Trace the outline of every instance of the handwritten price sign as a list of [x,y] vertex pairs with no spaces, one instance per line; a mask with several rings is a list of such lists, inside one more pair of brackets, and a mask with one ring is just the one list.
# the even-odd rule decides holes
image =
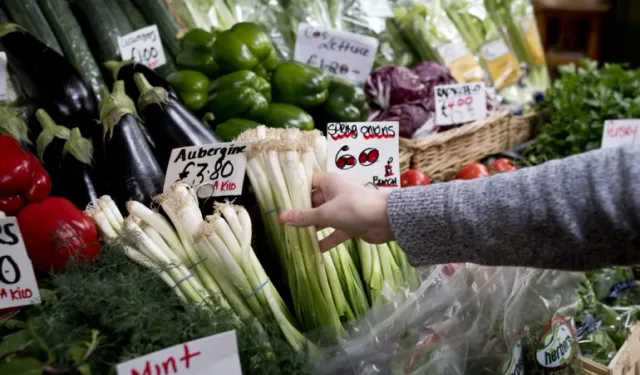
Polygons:
[[366,82],[373,65],[379,42],[374,38],[353,33],[312,26],[303,22],[299,27],[295,47],[294,60],[300,62],[323,69],[327,74],[360,83]]
[[399,159],[399,122],[357,122],[355,123],[330,123],[327,127],[327,171],[341,173],[345,175],[352,181],[377,188],[400,188],[399,177],[400,172]]
[[10,218],[0,219],[0,309],[40,303],[40,297],[36,280],[31,262],[28,257],[20,231],[15,216]]
[[121,56],[123,61],[134,59],[137,63],[141,63],[152,69],[166,64],[166,59],[159,32],[156,25],[152,25],[147,27],[137,30],[122,37],[118,37],[118,43]]
[[167,191],[174,182],[181,180],[192,186],[196,191],[199,198],[205,198],[219,196],[232,196],[241,194],[242,190],[247,161],[246,154],[248,147],[248,142],[234,142],[212,145],[195,146],[173,149],[165,177],[164,191]]
[[624,120],[611,120],[605,121],[603,134],[601,148],[609,148],[630,145],[634,145],[640,143],[640,120],[634,119],[626,119]]
[[443,126],[461,124],[486,118],[487,113],[486,102],[486,89],[483,83],[466,83],[464,84],[456,84],[436,86],[434,92],[435,97],[436,115],[435,121],[437,125]]
[[204,338],[173,346],[117,365],[116,369],[118,375],[207,375],[213,374],[242,375],[235,331],[229,331]]

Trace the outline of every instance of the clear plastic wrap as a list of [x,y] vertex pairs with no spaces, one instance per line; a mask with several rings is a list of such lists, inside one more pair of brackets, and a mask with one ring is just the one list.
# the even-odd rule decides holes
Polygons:
[[572,317],[583,308],[578,292],[585,275],[576,273],[518,268],[494,268],[466,265],[452,272],[451,264],[429,272],[418,289],[413,292],[398,295],[387,304],[374,307],[367,317],[349,331],[349,336],[338,345],[322,349],[317,358],[319,374],[355,374],[362,375],[385,374],[475,374],[523,374],[542,374],[552,370],[559,374],[579,374],[578,348]]

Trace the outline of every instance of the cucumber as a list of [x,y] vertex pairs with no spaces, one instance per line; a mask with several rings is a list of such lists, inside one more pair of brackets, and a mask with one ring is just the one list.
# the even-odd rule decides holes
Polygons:
[[88,44],[78,23],[74,17],[68,5],[67,0],[39,0],[40,7],[46,19],[50,21],[55,35],[59,41],[66,57],[79,72],[85,84],[91,87],[98,100],[101,100],[102,91],[107,89],[101,74],[100,69],[92,54]]
[[132,25],[127,16],[116,0],[103,0],[105,4],[109,9],[117,24],[119,32],[121,33],[120,36],[123,36],[132,32],[137,29],[132,26]]
[[120,60],[120,54],[117,40],[119,36],[124,34],[119,29],[118,24],[104,0],[96,0],[86,1],[84,0],[75,2],[79,9],[82,17],[84,18],[85,30],[89,29],[91,35],[99,54],[99,59],[101,62],[113,60]]
[[162,0],[134,0],[138,6],[146,16],[149,22],[157,25],[163,42],[167,49],[175,56],[180,52],[180,48],[178,38],[179,30],[179,26],[172,17],[171,14]]
[[56,39],[50,26],[37,4],[36,0],[5,0],[6,8],[15,23],[16,23],[28,31],[42,41],[49,47],[57,51],[58,53],[63,54],[61,46]]
[[137,7],[131,0],[118,0],[117,2],[124,13],[135,30],[148,26],[149,24],[142,13]]

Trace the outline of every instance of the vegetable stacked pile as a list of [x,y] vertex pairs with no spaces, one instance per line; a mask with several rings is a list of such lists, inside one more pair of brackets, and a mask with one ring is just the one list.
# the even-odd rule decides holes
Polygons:
[[537,164],[550,160],[564,157],[600,148],[605,120],[627,119],[640,117],[640,82],[640,70],[631,70],[622,65],[606,64],[599,69],[597,62],[584,60],[580,65],[571,64],[560,68],[560,77],[548,91],[541,105],[542,125],[533,145],[527,150],[527,154],[532,163]]
[[177,91],[186,106],[204,116],[220,138],[229,141],[246,129],[255,128],[259,123],[276,128],[295,127],[304,130],[311,130],[316,126],[323,129],[328,121],[361,121],[367,118],[368,110],[362,89],[347,82],[330,80],[321,70],[298,62],[288,61],[277,63],[275,49],[271,39],[258,24],[245,22],[236,24],[228,30],[213,34],[202,29],[190,29],[181,39],[181,51],[178,56],[178,66],[183,69],[168,76],[168,80]]
[[[247,169],[247,175],[256,194],[271,247],[278,255],[292,296],[295,312],[305,330],[325,327],[335,338],[343,333],[342,322],[352,322],[364,316],[370,304],[376,303],[385,289],[395,293],[405,287],[412,287],[417,280],[415,270],[409,266],[405,255],[395,243],[379,245],[372,245],[359,241],[357,245],[350,243],[340,245],[324,254],[320,253],[317,233],[314,227],[298,228],[282,225],[278,222],[277,215],[280,210],[311,208],[311,183],[313,171],[323,171],[326,164],[326,139],[318,131],[302,132],[297,129],[277,129],[260,126],[242,133],[237,140],[252,142]],[[331,230],[325,230],[320,233],[321,237],[329,235]]]

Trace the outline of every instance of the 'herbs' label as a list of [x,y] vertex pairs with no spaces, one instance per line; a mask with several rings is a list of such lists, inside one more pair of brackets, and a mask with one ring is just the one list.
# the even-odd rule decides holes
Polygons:
[[576,344],[575,332],[570,322],[563,315],[556,315],[541,333],[536,346],[536,358],[539,366],[547,370],[558,370],[567,366],[573,359],[576,353]]
[[518,340],[512,349],[510,359],[503,368],[502,375],[524,375],[524,363],[522,353],[522,345],[521,340]]

